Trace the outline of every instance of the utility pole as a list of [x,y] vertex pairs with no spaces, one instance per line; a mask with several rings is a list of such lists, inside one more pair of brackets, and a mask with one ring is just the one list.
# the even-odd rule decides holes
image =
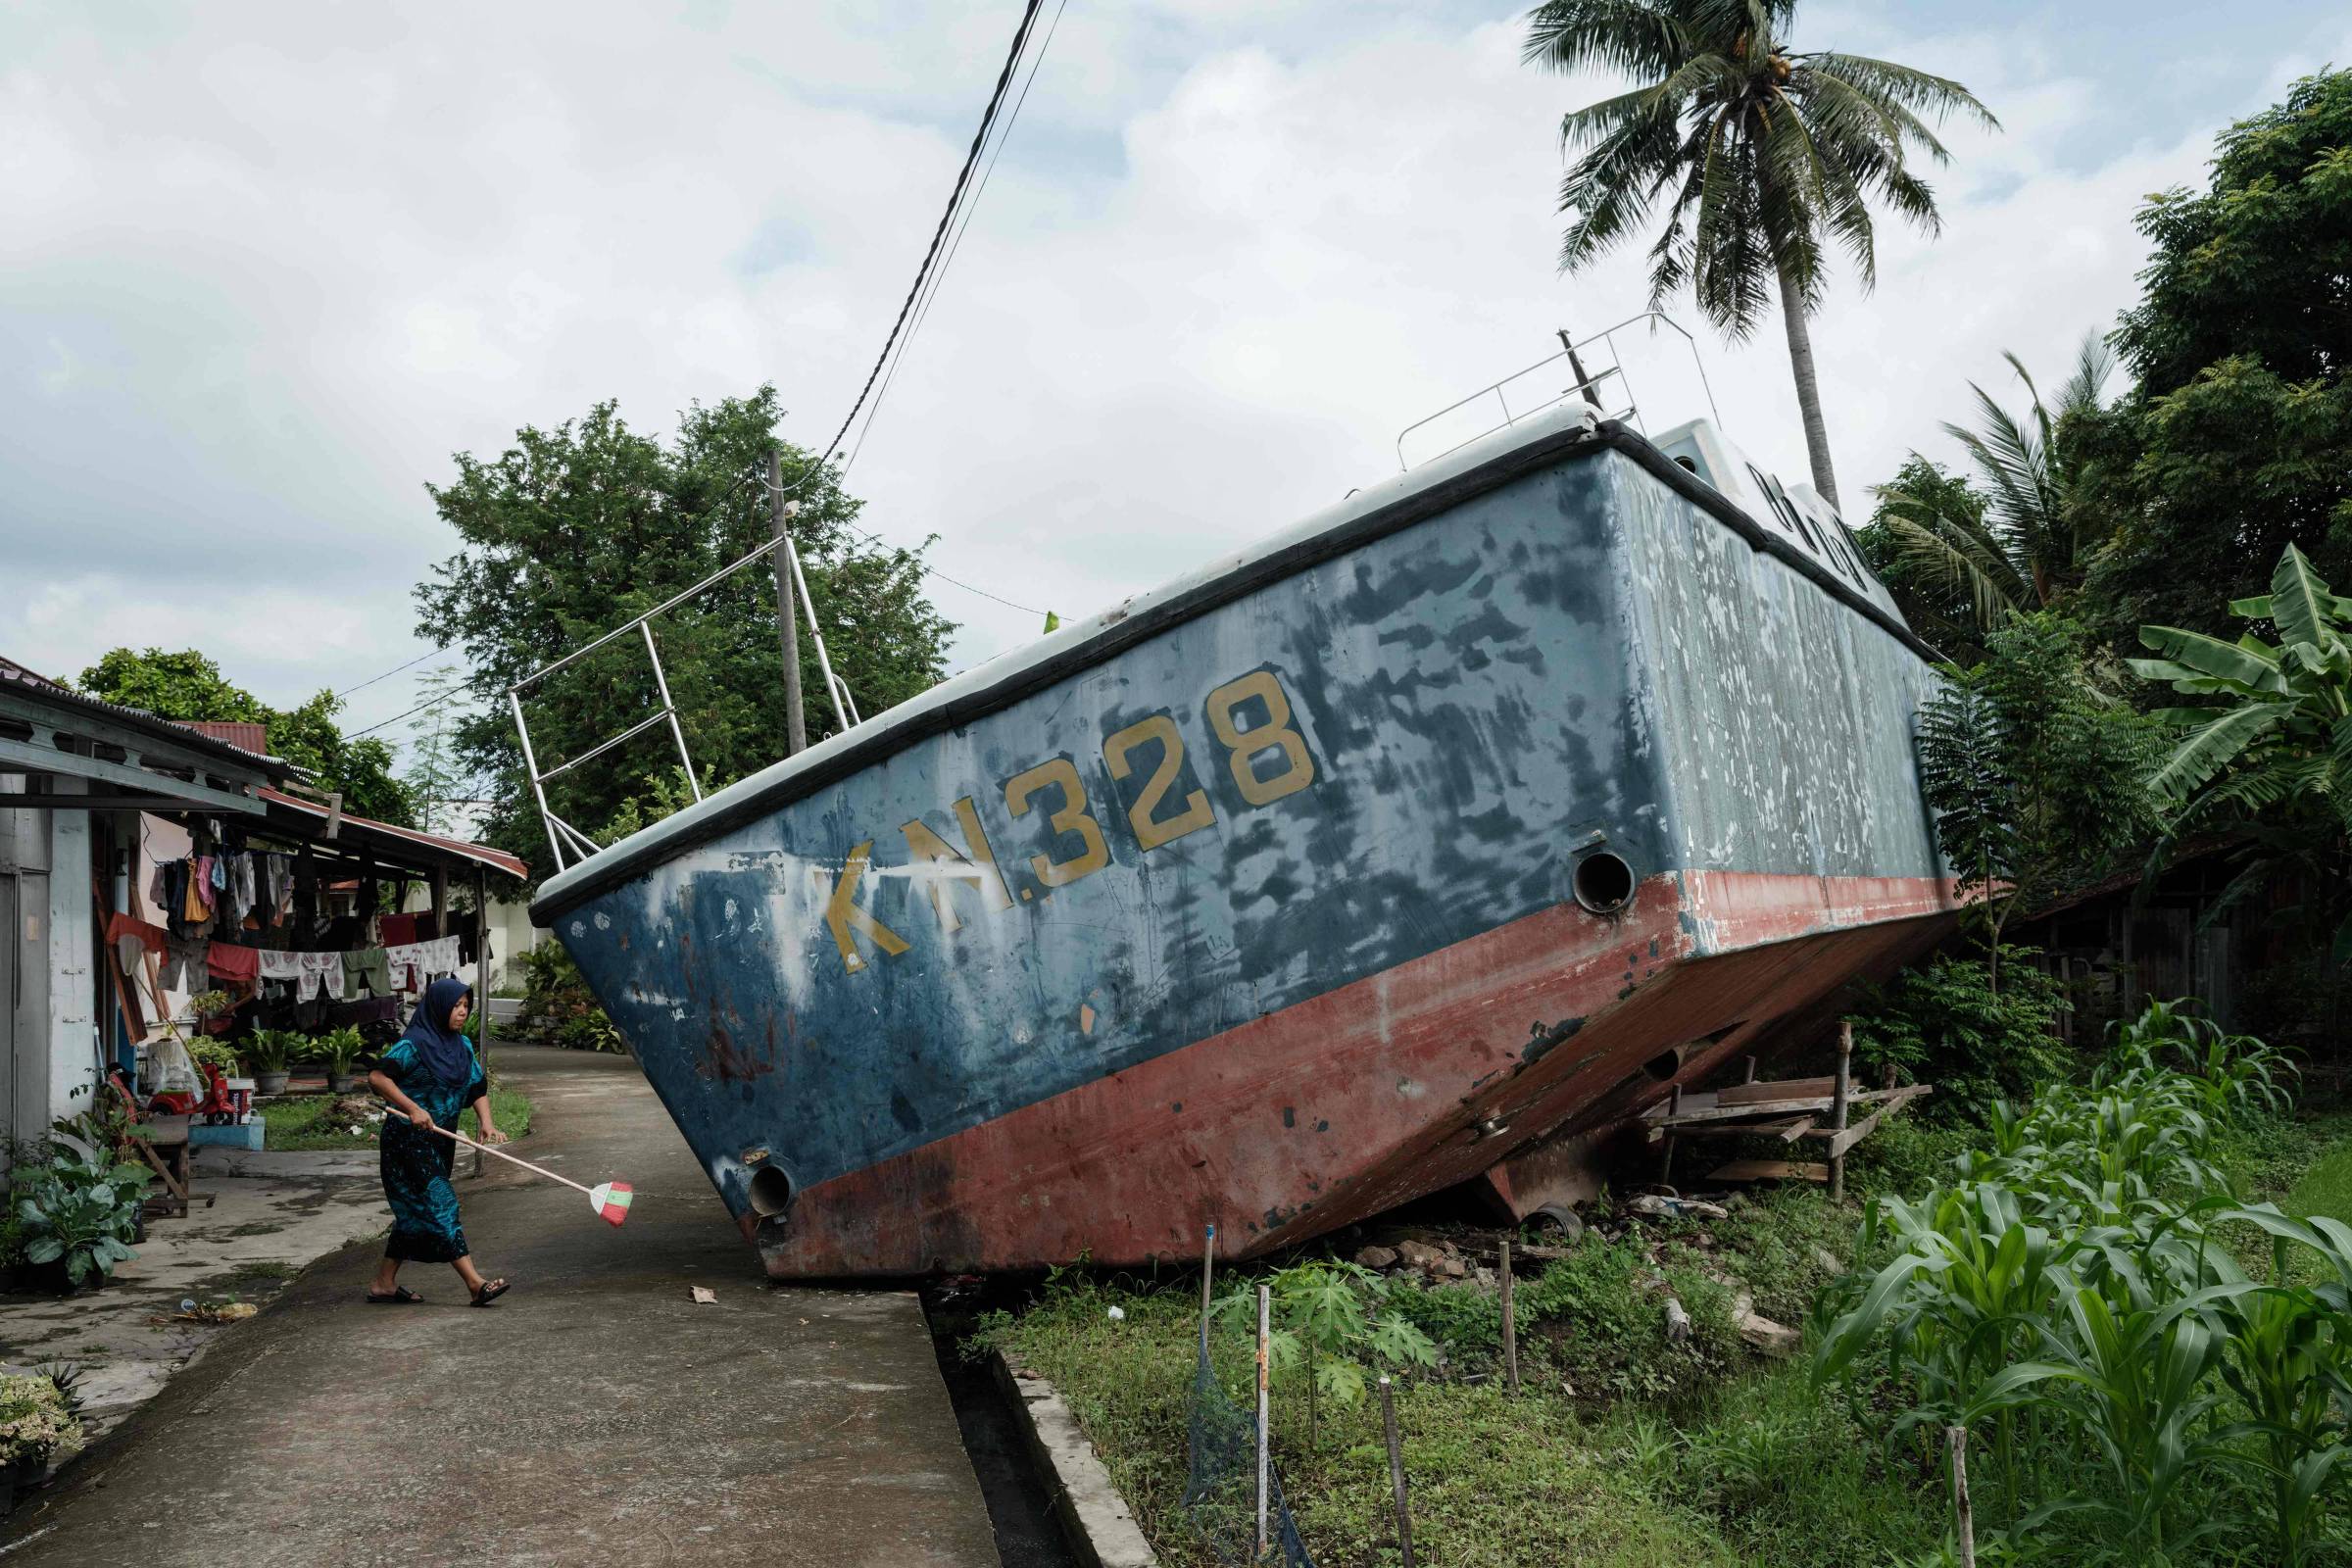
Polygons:
[[784,697],[786,709],[786,756],[794,755],[808,748],[798,644],[796,600],[794,591],[788,526],[792,510],[782,499],[780,449],[771,446],[768,468],[771,518],[777,543],[773,559],[778,586],[778,631],[784,668]]

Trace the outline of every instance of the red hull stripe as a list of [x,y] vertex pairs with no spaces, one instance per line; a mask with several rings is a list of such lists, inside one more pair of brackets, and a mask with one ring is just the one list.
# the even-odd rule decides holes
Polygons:
[[[785,1223],[756,1233],[771,1274],[800,1277],[1021,1267],[1087,1256],[1110,1264],[1192,1256],[1208,1221],[1237,1257],[1310,1236],[1488,1170],[1539,1136],[1617,1121],[1731,1054],[1767,1023],[1817,1003],[1861,968],[1917,946],[1955,906],[1946,881],[1690,872],[1650,878],[1627,914],[1609,920],[1561,905],[807,1191]],[[1563,1040],[1557,1024],[1586,1020]]]

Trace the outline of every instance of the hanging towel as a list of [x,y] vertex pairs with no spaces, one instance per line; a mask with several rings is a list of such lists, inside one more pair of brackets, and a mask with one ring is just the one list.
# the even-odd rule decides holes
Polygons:
[[418,920],[416,916],[404,914],[386,914],[378,919],[381,945],[389,948],[416,945],[419,939],[417,928]]
[[209,945],[208,967],[211,975],[233,982],[251,982],[259,979],[259,950],[227,943],[214,942]]

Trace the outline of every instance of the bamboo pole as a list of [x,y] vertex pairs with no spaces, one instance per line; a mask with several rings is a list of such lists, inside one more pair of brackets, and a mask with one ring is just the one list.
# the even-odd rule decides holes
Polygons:
[[1514,1396],[1519,1392],[1519,1372],[1516,1343],[1514,1305],[1514,1289],[1510,1241],[1506,1238],[1499,1244],[1499,1275],[1502,1334],[1507,1392]]
[[1257,1305],[1255,1441],[1256,1477],[1255,1497],[1255,1551],[1261,1558],[1268,1547],[1269,1445],[1268,1440],[1270,1308],[1270,1288],[1262,1283],[1257,1289]]
[[1964,1426],[1954,1425],[1946,1428],[1945,1433],[1949,1455],[1961,1568],[1976,1568],[1977,1559],[1973,1532],[1973,1510],[1967,1479],[1966,1460],[1967,1430]]
[[1411,1543],[1411,1527],[1407,1488],[1390,1377],[1383,1372],[1378,1380],[1385,1438],[1390,1466],[1402,1568],[1413,1568],[1414,1558]]
[[[1835,1133],[1846,1130],[1849,1108],[1850,1075],[1852,1045],[1852,1029],[1850,1021],[1841,1021],[1838,1042],[1838,1051],[1832,1108],[1832,1128]],[[1844,1194],[1845,1157],[1841,1151],[1837,1151],[1834,1140],[1830,1170],[1829,1198],[1833,1203],[1841,1201]]]

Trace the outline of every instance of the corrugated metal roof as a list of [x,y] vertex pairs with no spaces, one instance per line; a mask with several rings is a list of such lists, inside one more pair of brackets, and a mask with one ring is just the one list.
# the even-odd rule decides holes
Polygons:
[[302,771],[286,761],[208,735],[186,724],[145,710],[84,695],[15,661],[0,657],[0,684],[53,707],[101,716],[196,753],[234,761],[270,779],[302,777]]
[[[496,848],[385,823],[346,812],[341,819],[344,827],[358,829],[368,837],[403,842],[496,870],[522,880],[528,876],[527,864],[519,858]],[[292,808],[325,821],[330,809],[322,803],[302,799],[266,787],[259,793],[273,807]]]
[[197,720],[180,722],[188,728],[257,755],[269,755],[266,725],[257,721]]

